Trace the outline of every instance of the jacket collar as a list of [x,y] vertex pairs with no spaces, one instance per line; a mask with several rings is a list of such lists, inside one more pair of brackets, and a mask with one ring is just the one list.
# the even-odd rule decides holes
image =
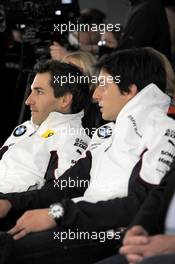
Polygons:
[[76,125],[81,126],[81,120],[84,115],[84,111],[81,111],[81,112],[74,114],[64,114],[57,112],[51,112],[47,118],[38,128],[37,133],[43,133],[46,129],[51,128],[56,128],[56,129],[63,125],[69,124],[73,122],[75,126],[75,124],[76,122]]
[[153,108],[158,109],[166,113],[168,112],[169,105],[171,100],[170,97],[160,90],[155,84],[151,83],[140,91],[140,92],[125,105],[117,117],[116,122],[117,123],[125,116],[129,114],[134,113],[139,116],[145,116],[145,114],[150,112]]

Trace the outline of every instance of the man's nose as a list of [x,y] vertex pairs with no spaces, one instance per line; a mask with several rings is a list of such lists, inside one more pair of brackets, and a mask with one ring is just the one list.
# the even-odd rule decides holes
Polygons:
[[93,96],[92,94],[93,101],[98,102],[102,99],[103,90],[102,87],[99,86],[98,85],[94,91]]
[[28,97],[25,102],[26,105],[32,105],[34,102],[32,95],[32,92]]

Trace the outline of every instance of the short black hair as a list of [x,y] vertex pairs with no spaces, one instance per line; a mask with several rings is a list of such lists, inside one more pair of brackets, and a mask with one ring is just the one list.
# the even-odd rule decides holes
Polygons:
[[85,82],[78,82],[66,81],[66,83],[62,83],[61,81],[57,81],[59,77],[63,76],[69,80],[69,76],[75,77],[75,80],[84,79],[86,80],[85,76],[80,70],[77,66],[57,61],[58,60],[48,60],[46,61],[39,62],[35,65],[34,69],[35,73],[46,73],[46,72],[50,73],[51,77],[50,84],[54,91],[54,95],[57,99],[58,98],[66,94],[67,93],[71,93],[73,97],[72,99],[71,112],[72,114],[77,113],[86,108],[89,102],[89,87],[88,82],[84,81]]
[[134,49],[129,49],[118,51],[107,56],[102,57],[98,64],[97,62],[96,67],[98,71],[103,70],[112,76],[114,81],[116,76],[120,76],[120,82],[118,85],[121,93],[125,92],[129,92],[129,86],[133,84],[137,85],[138,92],[140,91],[149,84],[153,83],[159,87],[164,93],[166,89],[166,73],[164,65],[162,61],[156,55],[151,52],[146,48],[136,48]]

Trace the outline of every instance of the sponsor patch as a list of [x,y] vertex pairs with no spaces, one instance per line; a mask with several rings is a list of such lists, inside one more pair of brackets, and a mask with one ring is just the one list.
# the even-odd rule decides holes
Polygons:
[[136,121],[132,115],[129,115],[128,117],[132,123],[135,133],[141,138],[142,138],[142,136],[138,131],[137,125]]
[[25,134],[26,130],[27,132],[27,127],[23,125],[22,125],[18,127],[14,130],[13,135],[16,137],[23,136],[21,135]]
[[53,130],[49,129],[45,131],[41,136],[41,137],[46,138],[53,136],[55,133]]
[[175,139],[175,130],[169,129],[167,129],[165,133],[165,136]]
[[105,125],[105,126],[99,128],[97,132],[98,137],[103,138],[109,138],[112,134],[112,128],[109,126]]
[[81,139],[77,138],[75,140],[74,146],[76,146],[83,149],[84,151],[86,149],[88,145],[86,145],[88,144]]

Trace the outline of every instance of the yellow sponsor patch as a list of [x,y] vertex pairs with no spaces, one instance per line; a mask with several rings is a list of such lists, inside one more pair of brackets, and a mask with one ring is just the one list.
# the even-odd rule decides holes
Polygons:
[[53,136],[55,133],[53,130],[49,129],[45,131],[41,136],[41,137],[46,138]]

